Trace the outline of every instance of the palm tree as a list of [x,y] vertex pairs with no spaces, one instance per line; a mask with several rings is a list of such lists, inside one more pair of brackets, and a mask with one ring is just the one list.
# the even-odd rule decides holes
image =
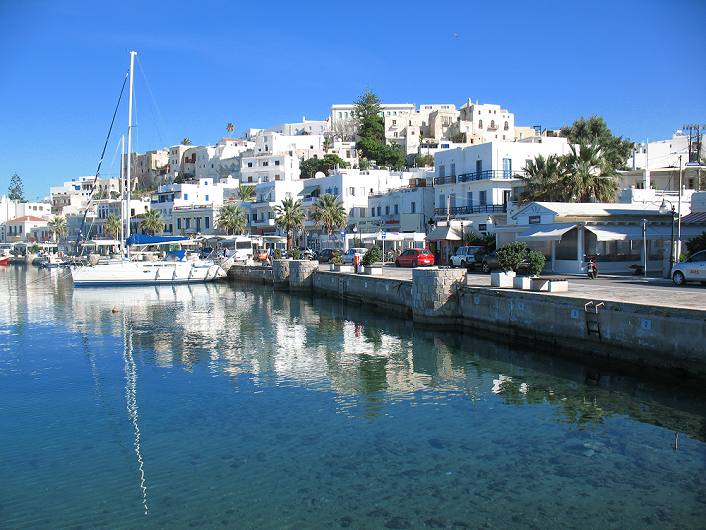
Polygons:
[[285,198],[280,205],[275,206],[275,212],[277,216],[275,220],[276,225],[285,230],[287,238],[287,250],[290,249],[295,230],[304,227],[305,214],[302,208],[301,201],[290,198]]
[[186,137],[181,140],[181,145],[192,145],[192,144],[191,140],[187,137]]
[[240,186],[238,190],[238,196],[241,202],[252,202],[255,197],[255,190],[254,186],[249,186]]
[[245,212],[236,204],[226,204],[220,210],[217,221],[219,226],[225,230],[227,234],[232,234],[241,233],[244,231],[246,224]]
[[234,126],[232,122],[228,122],[226,126],[226,130],[229,135],[234,131]]
[[533,160],[529,160],[524,168],[525,174],[520,177],[525,183],[526,187],[521,197],[521,201],[561,201],[561,196],[560,182],[562,175],[563,167],[561,158],[556,155],[549,155],[546,159],[543,155],[539,155]]
[[160,211],[155,209],[149,209],[141,217],[140,227],[142,228],[143,232],[153,235],[164,230],[165,224],[161,217]]
[[107,218],[105,224],[105,232],[109,235],[113,237],[114,239],[118,239],[122,226],[121,220],[113,214],[109,214]]
[[340,199],[334,195],[328,194],[324,194],[315,204],[313,208],[313,219],[321,226],[322,230],[328,234],[329,238],[334,231],[344,227],[347,222],[347,213]]
[[56,240],[60,240],[67,235],[68,231],[66,218],[62,216],[54,216],[48,223],[48,227],[50,231],[53,235]]
[[613,202],[618,189],[617,173],[611,164],[606,161],[603,150],[596,144],[580,144],[578,150],[574,145],[570,145],[571,153],[564,158],[564,171],[561,180],[561,188],[564,195],[563,200],[570,202]]

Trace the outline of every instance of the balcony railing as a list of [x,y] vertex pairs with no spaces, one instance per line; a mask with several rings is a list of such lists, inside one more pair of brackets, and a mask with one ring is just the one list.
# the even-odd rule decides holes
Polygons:
[[[507,205],[503,204],[498,205],[482,205],[468,206],[452,207],[448,210],[450,215],[465,215],[489,213],[503,213],[507,211]],[[435,208],[435,215],[442,216],[447,214],[447,208]]]
[[434,178],[434,186],[466,182],[481,180],[498,179],[506,179],[519,178],[526,173],[522,170],[513,171],[511,170],[485,170],[478,172],[460,174],[456,176],[438,177]]
[[445,176],[443,177],[435,177],[434,180],[434,185],[454,184],[458,181],[456,176]]

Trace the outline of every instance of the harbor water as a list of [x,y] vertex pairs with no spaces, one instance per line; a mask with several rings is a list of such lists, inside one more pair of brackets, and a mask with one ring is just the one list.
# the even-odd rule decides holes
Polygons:
[[706,528],[706,399],[687,390],[601,371],[597,368],[463,334],[416,329],[409,321],[335,301],[276,292],[267,287],[221,284],[149,287],[72,289],[69,272],[11,265],[0,270],[0,528]]

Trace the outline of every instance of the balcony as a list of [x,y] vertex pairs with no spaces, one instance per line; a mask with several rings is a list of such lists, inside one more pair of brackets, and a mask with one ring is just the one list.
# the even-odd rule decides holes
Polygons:
[[456,176],[445,176],[443,177],[435,177],[434,180],[434,184],[435,186],[440,185],[450,184],[454,184],[458,181]]
[[526,173],[522,170],[515,171],[509,170],[486,170],[478,172],[459,174],[456,180],[460,183],[480,180],[501,179],[508,179],[519,178]]
[[[507,212],[507,205],[503,204],[498,205],[481,205],[469,206],[451,207],[448,214],[452,216],[491,213],[503,213]],[[434,212],[436,216],[443,216],[447,215],[447,208],[435,208]]]

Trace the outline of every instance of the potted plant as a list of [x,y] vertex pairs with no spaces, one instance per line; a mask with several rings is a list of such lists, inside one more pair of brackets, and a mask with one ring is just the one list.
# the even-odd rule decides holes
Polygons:
[[330,270],[335,271],[335,270],[340,271],[340,267],[343,265],[343,261],[342,257],[339,253],[335,253],[331,258],[329,262],[330,264]]
[[295,260],[299,260],[301,256],[301,254],[299,248],[295,247],[296,248],[291,249],[289,254],[291,255],[289,257]]
[[526,256],[526,260],[528,267],[529,276],[516,276],[513,281],[513,287],[516,289],[530,290],[531,286],[531,279],[540,276],[546,261],[545,257],[541,252],[534,250],[530,250]]
[[382,266],[378,264],[382,261],[382,250],[376,244],[365,253],[362,259],[362,264],[364,267],[363,273],[368,274],[382,275]]
[[274,259],[282,259],[282,252],[281,248],[276,248],[274,251]]
[[513,282],[517,271],[526,259],[527,251],[527,247],[525,243],[516,241],[509,243],[497,250],[497,260],[501,271],[491,273],[491,287],[509,288],[513,287]]

